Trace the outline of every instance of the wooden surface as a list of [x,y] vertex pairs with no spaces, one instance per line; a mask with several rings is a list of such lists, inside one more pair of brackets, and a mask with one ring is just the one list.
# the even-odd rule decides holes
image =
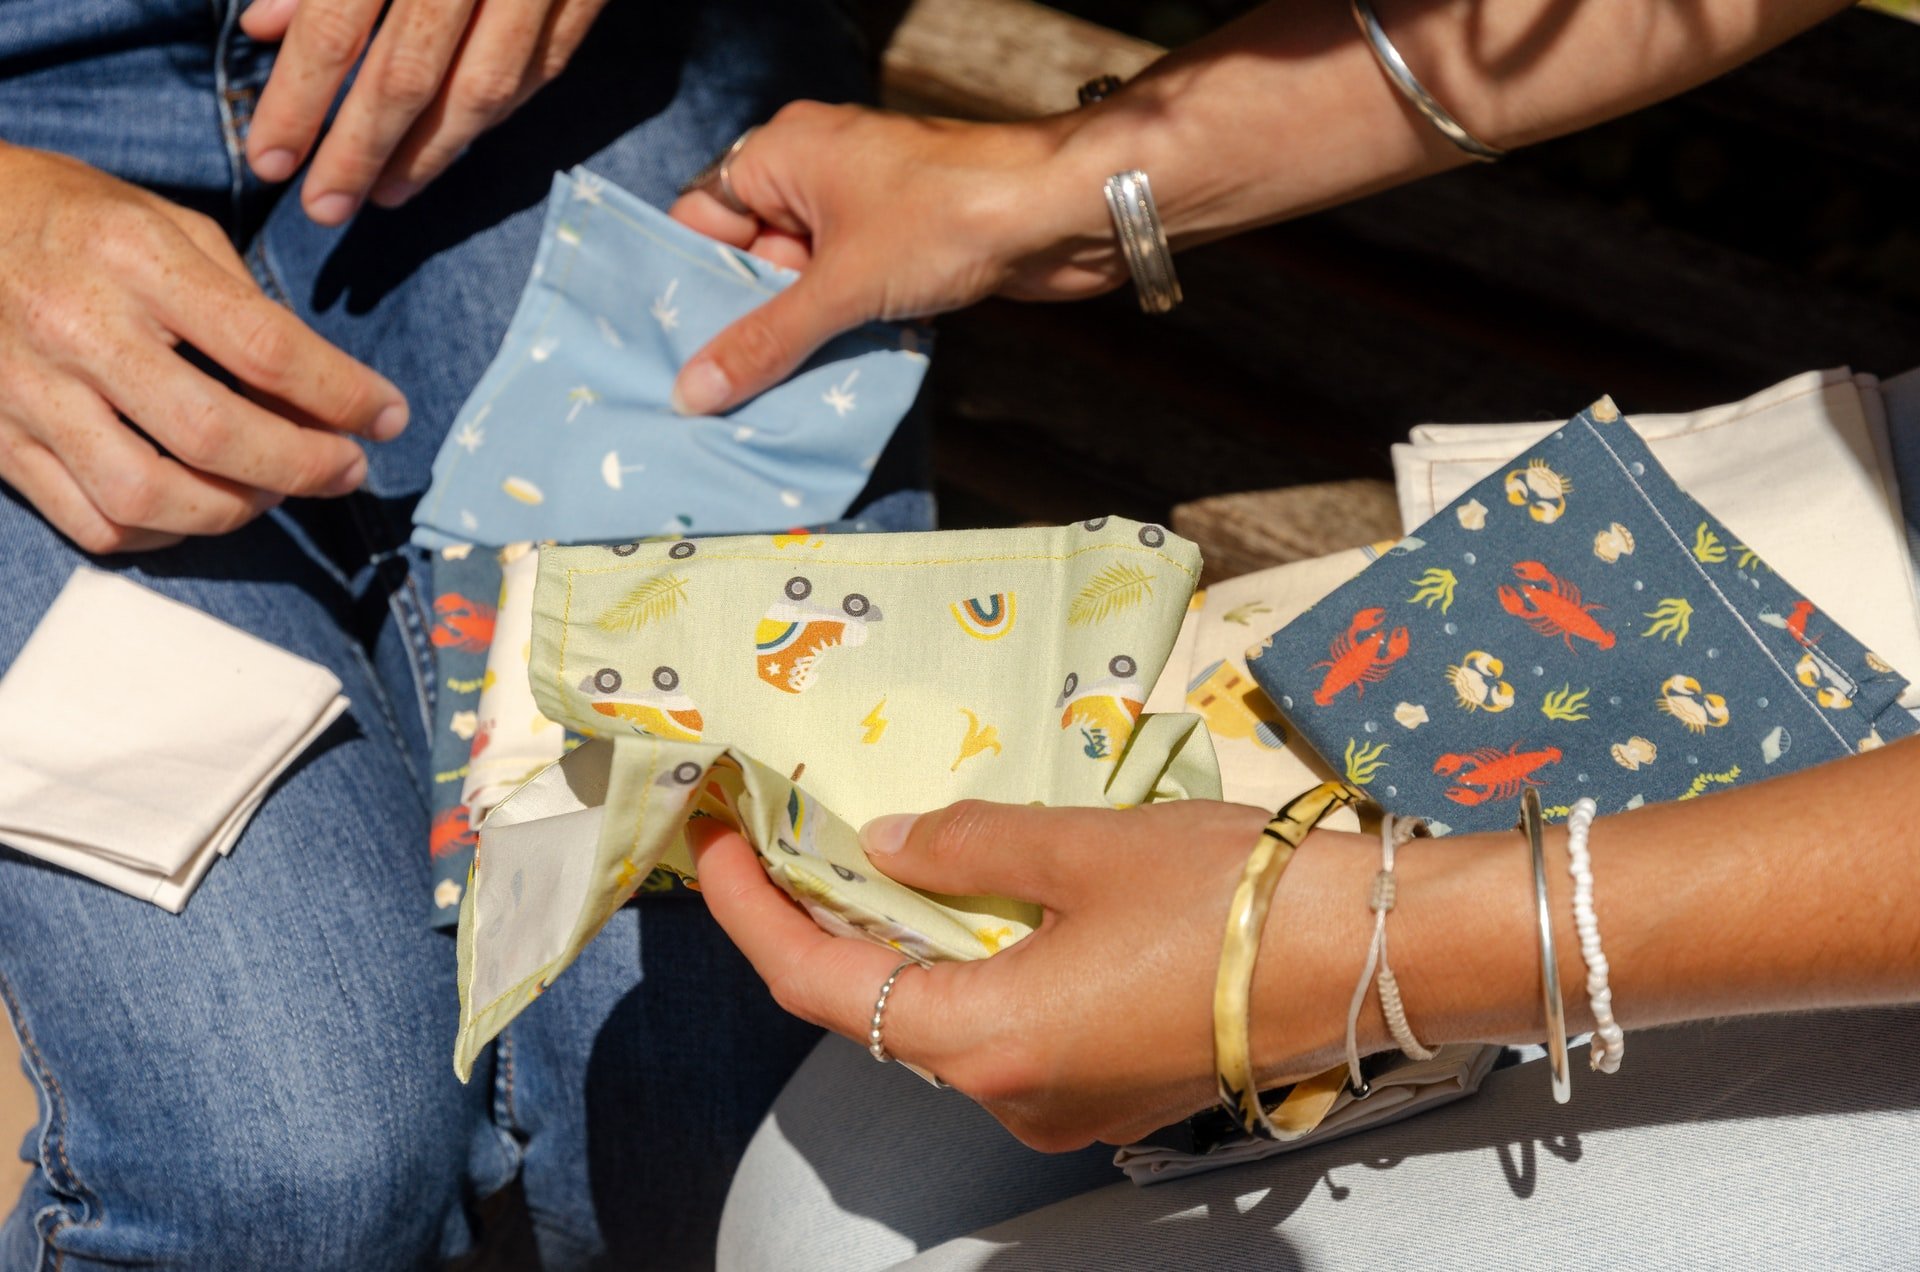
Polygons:
[[1203,585],[1272,567],[1401,536],[1400,517],[1393,485],[1383,480],[1359,479],[1347,481],[1301,485],[1266,491],[1225,494],[1178,505],[1173,509],[1170,523],[1175,532],[1199,545],[1204,557]]
[[1075,108],[1077,87],[1101,73],[1130,77],[1164,52],[1157,46],[1023,0],[913,0],[899,17],[881,59],[882,102],[897,109],[975,119],[1020,119]]
[[19,1052],[10,1028],[0,1020],[0,1219],[10,1212],[28,1172],[26,1164],[19,1160],[16,1150],[37,1121],[37,1105],[35,1095],[19,1065]]

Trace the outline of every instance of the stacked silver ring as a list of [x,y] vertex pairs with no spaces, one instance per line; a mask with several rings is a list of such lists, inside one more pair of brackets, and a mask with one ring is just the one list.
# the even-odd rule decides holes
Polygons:
[[1134,282],[1142,311],[1151,314],[1167,313],[1182,301],[1183,295],[1174,268],[1171,250],[1155,204],[1146,172],[1137,169],[1114,174],[1104,184],[1105,195],[1120,246]]
[[883,1019],[886,1006],[900,974],[909,967],[918,965],[916,960],[908,959],[896,966],[880,988],[871,1019],[868,1050],[875,1060],[886,1064],[893,1059],[885,1049],[883,1038]]

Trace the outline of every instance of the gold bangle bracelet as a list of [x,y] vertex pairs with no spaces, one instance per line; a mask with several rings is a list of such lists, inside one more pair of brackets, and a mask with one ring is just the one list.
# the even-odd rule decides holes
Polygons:
[[1263,1107],[1251,1054],[1250,1031],[1250,994],[1259,947],[1272,897],[1299,844],[1333,809],[1354,804],[1365,798],[1360,790],[1343,782],[1326,782],[1291,800],[1262,830],[1231,901],[1214,997],[1214,1042],[1219,1102],[1251,1136],[1282,1141],[1296,1138],[1313,1128],[1282,1125]]

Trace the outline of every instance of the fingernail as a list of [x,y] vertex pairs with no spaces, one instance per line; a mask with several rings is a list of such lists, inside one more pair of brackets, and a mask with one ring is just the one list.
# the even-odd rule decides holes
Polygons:
[[307,208],[310,218],[321,225],[334,226],[345,222],[356,210],[359,201],[353,196],[345,193],[334,192],[318,195],[307,202]]
[[244,11],[243,18],[247,23],[256,25],[264,23],[272,26],[293,7],[295,0],[257,0]]
[[382,442],[389,441],[398,436],[406,427],[409,419],[409,410],[405,402],[396,402],[383,409],[374,420],[371,431],[374,440]]
[[364,481],[367,473],[367,460],[364,453],[356,456],[350,465],[328,489],[326,493],[333,496],[340,496],[352,493],[360,488]]
[[859,832],[860,842],[865,852],[870,856],[896,855],[903,847],[907,838],[918,818],[917,814],[884,815],[869,821]]
[[252,166],[256,174],[261,180],[275,183],[285,181],[293,174],[297,165],[297,157],[291,149],[275,148],[265,151],[253,160]]
[[421,189],[421,183],[397,179],[381,182],[375,186],[370,196],[370,201],[380,206],[388,208],[396,207],[410,200]]
[[671,403],[675,411],[682,415],[697,416],[714,414],[723,406],[731,392],[731,385],[726,375],[711,361],[696,361],[683,368],[672,390]]

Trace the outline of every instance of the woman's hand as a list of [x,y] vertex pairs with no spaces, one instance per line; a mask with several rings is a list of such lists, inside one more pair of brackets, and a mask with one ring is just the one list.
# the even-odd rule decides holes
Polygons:
[[688,415],[720,413],[776,384],[834,335],[870,320],[927,316],[960,308],[993,294],[1036,300],[1070,300],[1098,294],[1127,280],[1097,181],[1065,181],[1051,166],[1072,126],[1069,117],[1016,125],[989,125],[898,115],[859,107],[803,102],[787,106],[753,134],[729,167],[730,186],[752,215],[734,213],[707,189],[693,190],[672,207],[674,217],[710,236],[805,273],[798,282],[718,336],[683,368],[675,389],[675,405]]
[[[385,441],[404,429],[408,409],[397,387],[334,348],[261,292],[215,222],[68,158],[0,144],[0,476],[34,504],[50,523],[89,552],[155,549],[189,535],[232,531],[289,495],[342,495],[358,487],[366,472],[366,456],[348,433]],[[232,391],[180,354],[188,345],[239,380],[242,392]]]
[[[607,0],[343,0],[256,0],[240,21],[250,38],[283,42],[249,129],[247,149],[252,168],[264,181],[286,181],[312,153],[302,203],[315,222],[341,225],[369,198],[381,206],[399,206],[445,170],[477,136],[497,124],[562,72]],[[364,50],[367,56],[317,152],[313,150],[335,97]]]
[[[982,1104],[1026,1144],[1047,1151],[1130,1141],[1213,1103],[1212,998],[1229,899],[1268,814],[1246,806],[1195,801],[1123,811],[1031,808],[968,801],[925,816],[880,818],[862,833],[870,859],[891,878],[947,895],[1013,895],[1045,906],[1045,921],[1032,935],[990,959],[903,972],[884,1016],[888,1051],[937,1075]],[[1371,923],[1363,901],[1378,850],[1372,839],[1321,831],[1304,846],[1288,872],[1263,949],[1255,992],[1255,1051],[1267,1079],[1299,1078],[1337,1064],[1342,1050],[1346,1007]],[[714,915],[754,964],[783,1008],[865,1044],[877,990],[901,956],[867,941],[826,935],[770,881],[741,836],[703,819],[692,824],[701,890]]]

